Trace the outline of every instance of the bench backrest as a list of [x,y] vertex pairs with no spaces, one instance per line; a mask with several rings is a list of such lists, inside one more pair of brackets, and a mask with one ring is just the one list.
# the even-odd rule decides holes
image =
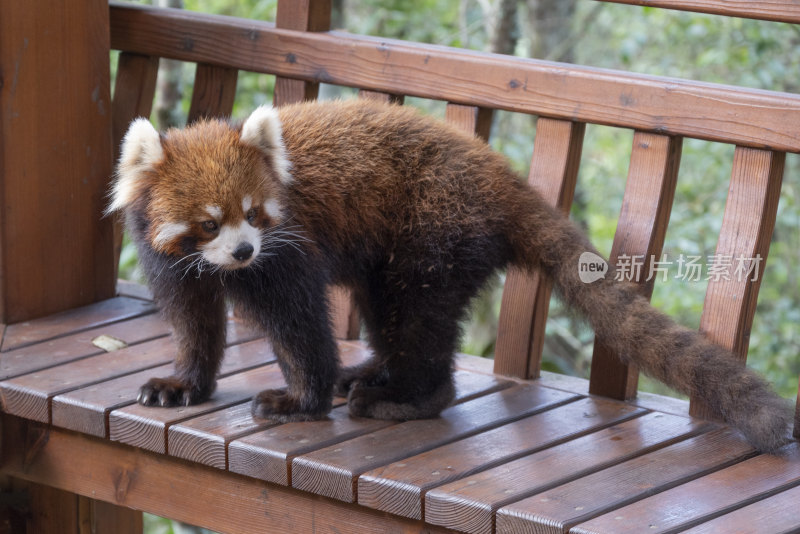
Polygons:
[[[660,257],[676,185],[683,137],[735,144],[732,177],[716,253],[730,258],[766,258],[775,221],[786,152],[800,152],[800,95],[764,91],[649,76],[326,31],[330,22],[330,0],[280,1],[276,24],[111,3],[111,48],[121,50],[113,104],[113,128],[116,147],[130,119],[151,113],[159,57],[198,63],[188,118],[230,115],[239,69],[276,75],[275,103],[279,105],[316,97],[319,82],[361,88],[360,97],[401,102],[404,95],[447,101],[446,121],[487,138],[494,108],[539,116],[529,180],[550,202],[568,212],[573,198],[586,123],[626,127],[635,131],[628,177],[610,261],[626,256]],[[512,270],[508,273],[502,299],[495,358],[495,372],[527,378],[538,376],[551,286],[547,280]],[[711,338],[745,359],[761,276],[710,280],[699,327]],[[620,2],[800,23],[800,6],[795,2],[735,2],[709,1]],[[623,399],[636,395],[638,372],[622,364],[607,348],[597,343],[593,353],[590,392]],[[337,297],[339,335],[352,337],[358,331],[345,297]],[[693,400],[694,415],[706,415],[705,408]],[[653,283],[641,280],[643,293],[650,295]],[[755,267],[761,273],[765,261]]]

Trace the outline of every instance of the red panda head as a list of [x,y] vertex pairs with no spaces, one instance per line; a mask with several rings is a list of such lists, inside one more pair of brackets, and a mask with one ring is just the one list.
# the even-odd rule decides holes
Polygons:
[[172,129],[161,136],[145,118],[132,121],[124,139],[108,212],[131,209],[143,214],[148,223],[146,239],[154,250],[177,257],[198,256],[213,268],[234,269],[249,266],[262,250],[265,234],[284,220],[285,188],[292,180],[282,140],[281,125],[276,112],[271,107],[260,107],[254,111],[239,130],[220,120],[203,120],[182,130]]

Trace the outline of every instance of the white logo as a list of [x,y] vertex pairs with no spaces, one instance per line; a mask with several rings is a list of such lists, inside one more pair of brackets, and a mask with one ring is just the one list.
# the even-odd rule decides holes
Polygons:
[[578,271],[579,279],[584,283],[589,284],[601,279],[605,278],[608,271],[608,263],[600,256],[591,252],[583,252],[579,258],[578,267]]

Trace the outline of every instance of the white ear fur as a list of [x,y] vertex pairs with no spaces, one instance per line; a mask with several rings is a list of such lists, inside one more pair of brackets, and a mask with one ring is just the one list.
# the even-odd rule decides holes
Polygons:
[[116,179],[112,187],[111,196],[111,202],[106,211],[109,214],[120,209],[124,208],[134,201],[139,192],[139,183],[145,171],[151,170],[162,160],[164,155],[159,134],[148,120],[144,118],[138,118],[131,123],[123,139],[120,158],[118,163]]
[[290,172],[290,163],[287,157],[282,137],[282,126],[277,111],[270,106],[260,106],[247,118],[243,125],[240,138],[243,143],[259,149],[271,159],[281,182],[287,184],[293,180]]

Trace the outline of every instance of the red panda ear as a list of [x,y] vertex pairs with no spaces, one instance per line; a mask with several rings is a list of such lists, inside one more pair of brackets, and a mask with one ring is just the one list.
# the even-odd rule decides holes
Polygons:
[[243,125],[240,136],[241,142],[245,144],[259,149],[272,163],[280,181],[285,184],[291,183],[292,179],[290,172],[290,163],[287,157],[282,137],[282,126],[277,111],[270,106],[261,106],[252,112]]
[[111,202],[106,211],[107,214],[124,208],[133,202],[143,191],[145,172],[153,170],[158,163],[163,159],[164,155],[159,134],[146,118],[138,118],[132,122],[122,142],[121,153],[116,172],[116,178],[113,184],[111,194]]

